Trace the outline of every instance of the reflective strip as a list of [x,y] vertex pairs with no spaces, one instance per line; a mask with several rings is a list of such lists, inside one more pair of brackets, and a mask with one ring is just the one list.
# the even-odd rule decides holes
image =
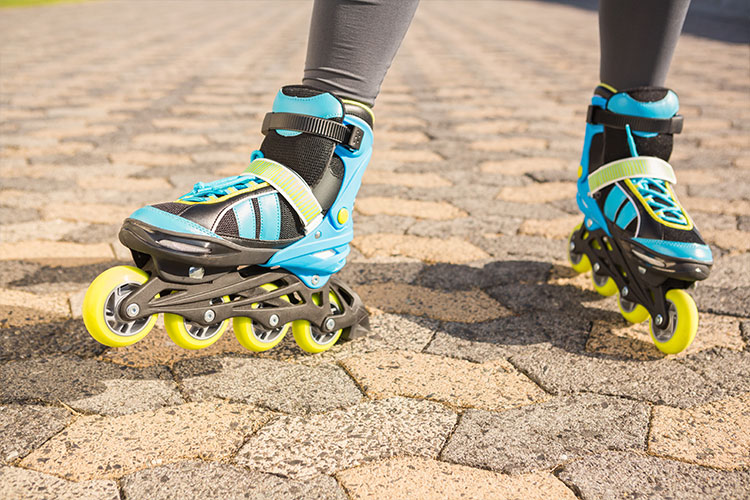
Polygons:
[[645,177],[663,180],[675,184],[676,178],[672,167],[665,161],[657,157],[643,156],[638,156],[614,161],[602,166],[590,175],[588,179],[590,193],[593,193],[608,185],[624,179],[638,177]]
[[300,217],[304,224],[306,233],[322,221],[321,207],[310,188],[300,176],[280,163],[264,158],[258,158],[250,163],[242,175],[250,175],[261,179],[275,188],[291,205]]

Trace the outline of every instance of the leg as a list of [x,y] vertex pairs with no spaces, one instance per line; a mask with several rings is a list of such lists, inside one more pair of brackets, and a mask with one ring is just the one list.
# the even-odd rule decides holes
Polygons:
[[600,39],[600,81],[618,89],[624,89],[645,86],[660,86],[664,85],[673,54],[690,4],[690,0],[661,0],[657,1],[643,0],[628,1],[620,0],[600,0],[599,17]]
[[372,106],[388,69],[409,27],[419,0],[316,0],[313,10],[303,84],[319,90],[330,92],[344,99],[350,99]]
[[713,261],[711,252],[670,186],[676,182],[673,169],[667,162],[671,154],[674,134],[682,130],[682,117],[678,115],[679,102],[676,93],[662,87],[688,5],[688,0],[671,0],[662,2],[601,0],[601,84],[596,88],[588,111],[584,147],[579,175],[577,200],[585,221],[571,234],[570,255],[572,266],[581,273],[592,267],[594,287],[603,295],[619,294],[619,304],[624,317],[635,324],[651,317],[651,335],[659,349],[667,353],[680,352],[692,342],[697,330],[697,308],[686,290],[696,281],[707,278]]

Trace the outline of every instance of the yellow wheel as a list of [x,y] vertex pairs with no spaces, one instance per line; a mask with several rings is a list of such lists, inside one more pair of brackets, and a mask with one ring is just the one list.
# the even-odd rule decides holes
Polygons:
[[579,273],[583,273],[589,271],[591,268],[590,260],[586,254],[576,249],[573,240],[574,233],[580,229],[582,223],[579,223],[573,230],[570,235],[568,241],[568,259],[573,269]]
[[[229,319],[206,326],[199,323],[188,320],[178,314],[164,313],[164,320],[165,328],[169,336],[176,345],[186,349],[196,350],[205,348],[216,342],[223,334],[229,326]],[[212,305],[229,302],[230,298],[226,296],[210,300]]]
[[[338,340],[343,330],[343,328],[332,332],[326,332],[322,331],[316,326],[311,325],[309,321],[305,320],[294,320],[292,328],[294,337],[296,342],[302,350],[311,353],[317,353],[325,351],[334,345]],[[337,296],[330,290],[329,295],[331,309],[331,313],[335,315],[343,311],[342,306]],[[314,294],[313,299],[316,305],[320,305],[320,299],[319,294]]]
[[640,304],[625,299],[620,295],[618,298],[618,305],[621,313],[624,318],[631,323],[641,323],[646,320],[649,316],[648,310]]
[[601,275],[595,272],[592,272],[592,282],[596,291],[603,296],[612,296],[618,292],[618,288],[616,282],[610,277]]
[[[233,328],[238,341],[242,346],[251,351],[258,352],[262,352],[271,349],[280,343],[287,333],[292,323],[288,323],[271,329],[266,329],[259,325],[253,323],[252,319],[248,317],[235,317],[233,320]],[[265,284],[260,287],[267,291],[271,291],[278,288],[275,284]],[[264,308],[264,303],[256,303],[251,306],[253,308]],[[282,296],[281,299],[289,303],[288,296]]]
[[118,266],[109,269],[100,274],[91,284],[87,290],[83,301],[82,312],[85,326],[94,339],[103,344],[112,347],[121,347],[130,345],[144,338],[153,327],[157,319],[157,314],[147,317],[131,321],[122,318],[118,311],[123,300],[135,290],[148,281],[149,274],[133,266]]
[[694,300],[684,289],[672,289],[667,292],[665,296],[668,308],[668,325],[663,329],[656,325],[658,318],[651,318],[650,325],[651,336],[659,350],[667,354],[673,354],[681,352],[691,344],[695,337],[698,325],[698,312]]

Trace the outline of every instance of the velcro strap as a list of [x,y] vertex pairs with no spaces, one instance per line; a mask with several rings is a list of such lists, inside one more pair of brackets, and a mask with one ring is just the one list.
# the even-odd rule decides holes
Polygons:
[[258,158],[250,163],[242,175],[251,175],[265,181],[276,189],[290,204],[297,213],[304,224],[305,234],[322,222],[322,208],[305,181],[296,173],[278,162],[263,158]]
[[645,156],[641,156],[617,160],[604,165],[589,175],[588,180],[590,193],[594,193],[606,186],[627,178],[644,177],[660,179],[676,185],[676,178],[672,167],[665,161],[657,157]]
[[359,127],[346,125],[332,120],[313,116],[291,113],[267,113],[264,118],[261,131],[265,135],[271,130],[287,130],[295,132],[301,132],[316,135],[333,141],[354,150],[359,149],[364,133]]
[[601,124],[610,127],[622,129],[628,124],[633,131],[652,133],[662,133],[677,134],[681,132],[683,127],[683,116],[677,115],[668,119],[661,119],[641,117],[616,113],[610,111],[597,106],[591,105],[588,109],[586,122],[593,124]]

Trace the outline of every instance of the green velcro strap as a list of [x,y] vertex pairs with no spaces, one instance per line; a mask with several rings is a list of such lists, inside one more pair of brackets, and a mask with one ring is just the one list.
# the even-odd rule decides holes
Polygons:
[[322,208],[305,181],[296,173],[278,162],[263,158],[258,158],[250,163],[242,175],[249,175],[259,178],[272,186],[286,199],[297,213],[305,226],[305,234],[322,222]]
[[589,189],[590,193],[594,193],[606,186],[627,178],[644,177],[660,179],[676,185],[676,178],[672,167],[665,161],[657,157],[645,156],[641,156],[617,160],[601,166],[588,177]]

